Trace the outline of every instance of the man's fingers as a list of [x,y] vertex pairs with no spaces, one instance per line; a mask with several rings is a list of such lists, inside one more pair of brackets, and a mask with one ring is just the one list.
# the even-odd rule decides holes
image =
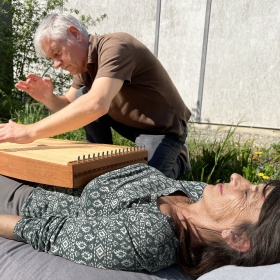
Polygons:
[[28,79],[32,79],[36,81],[40,78],[38,75],[31,73],[30,72],[27,76]]
[[16,88],[20,90],[27,91],[30,89],[31,85],[30,85],[25,82],[21,82],[23,83],[17,83],[15,86]]

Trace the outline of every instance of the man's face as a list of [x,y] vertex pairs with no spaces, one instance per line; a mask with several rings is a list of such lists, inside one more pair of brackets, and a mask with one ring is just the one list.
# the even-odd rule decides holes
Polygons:
[[87,64],[88,42],[84,41],[82,37],[75,27],[69,27],[68,35],[68,39],[55,39],[45,38],[42,42],[42,47],[47,57],[53,60],[54,66],[56,68],[61,68],[64,70],[68,71],[73,75],[82,73],[87,71]]

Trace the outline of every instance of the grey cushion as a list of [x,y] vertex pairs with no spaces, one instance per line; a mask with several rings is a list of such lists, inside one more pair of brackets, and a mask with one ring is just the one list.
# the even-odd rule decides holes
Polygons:
[[199,280],[254,280],[258,279],[263,280],[276,280],[280,279],[280,264],[277,264],[273,265],[266,266],[250,267],[240,267],[228,265],[207,273],[199,278]]
[[[152,274],[141,272],[130,272],[109,270],[99,269],[77,264],[59,257],[50,255],[46,253],[35,251],[30,245],[15,241],[5,239],[0,237],[0,280],[75,280],[79,279],[84,280],[103,280],[107,279],[116,280],[157,280],[162,279],[171,280],[191,280],[185,276],[175,267],[171,267]],[[280,279],[280,264],[248,268],[246,267],[226,266],[215,270],[200,277],[199,280],[253,280],[257,279],[268,280],[273,280]]]
[[167,268],[156,273],[152,274],[141,272],[130,272],[109,270],[99,269],[77,264],[57,256],[50,255],[46,253],[34,250],[30,245],[15,241],[5,239],[0,237],[0,280],[78,280],[103,280],[107,279],[116,280],[155,280],[164,279],[169,280],[173,279],[184,280],[188,280],[179,270],[174,267]]

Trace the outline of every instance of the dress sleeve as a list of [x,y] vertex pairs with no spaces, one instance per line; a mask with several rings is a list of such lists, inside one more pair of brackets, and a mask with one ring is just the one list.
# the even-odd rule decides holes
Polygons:
[[80,197],[67,194],[63,193],[48,191],[41,188],[37,187],[26,200],[20,212],[20,215],[26,217],[31,217],[52,216],[61,215],[76,216],[79,214],[80,202]]
[[36,218],[22,218],[16,225],[14,232],[16,240],[25,242],[31,244],[34,249],[63,257],[74,262],[94,267],[133,271],[146,270],[152,272],[174,264],[177,241],[174,237],[174,233],[168,222],[164,221],[161,214],[140,211],[137,208],[133,209],[128,209],[116,215],[107,216],[89,217],[47,216]]

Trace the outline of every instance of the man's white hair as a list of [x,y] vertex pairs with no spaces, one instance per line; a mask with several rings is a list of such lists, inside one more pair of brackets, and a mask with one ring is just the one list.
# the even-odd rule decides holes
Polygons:
[[46,57],[46,55],[42,48],[42,42],[45,38],[56,39],[67,39],[68,35],[68,27],[71,25],[75,26],[79,30],[83,36],[88,36],[88,33],[84,26],[73,16],[69,14],[64,14],[52,13],[43,18],[38,27],[35,33],[33,42],[34,42],[35,51],[39,57]]

